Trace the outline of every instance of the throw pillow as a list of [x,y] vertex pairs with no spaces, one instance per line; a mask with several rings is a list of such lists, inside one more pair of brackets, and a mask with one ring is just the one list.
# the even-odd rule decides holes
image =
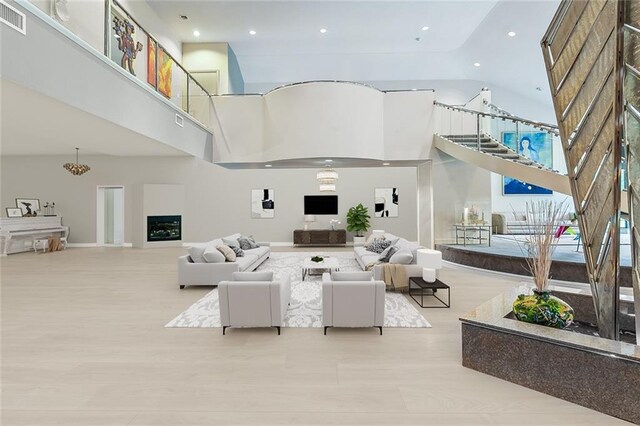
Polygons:
[[222,244],[230,247],[237,246],[235,247],[240,247],[240,245],[238,240],[239,239],[226,237],[222,239]]
[[381,254],[385,249],[391,245],[391,242],[384,239],[375,238],[371,244],[365,246],[366,250],[374,253]]
[[240,247],[236,246],[229,246],[234,252],[237,258],[238,257],[244,257],[244,252]]
[[216,249],[220,251],[224,256],[227,262],[235,262],[236,260],[236,256],[235,252],[228,246],[223,244],[216,247]]
[[206,261],[203,257],[203,255],[206,249],[206,247],[202,246],[193,246],[188,248],[188,252],[191,259],[194,263],[205,263]]
[[380,255],[379,260],[384,263],[388,263],[389,262],[391,257],[399,250],[399,248],[392,245],[391,245],[385,249]]
[[248,250],[260,247],[252,236],[241,236],[238,240],[240,248],[244,250]]
[[396,264],[403,264],[407,265],[412,263],[413,257],[411,250],[407,248],[399,249],[389,258],[389,263]]
[[385,237],[383,236],[371,234],[366,240],[364,245],[366,246],[372,244],[375,239],[385,239]]
[[259,272],[234,272],[232,275],[234,281],[256,282],[259,281],[273,281],[273,272],[263,271]]
[[218,250],[214,247],[207,247],[204,252],[203,255],[204,261],[208,263],[224,263],[226,260],[225,256]]

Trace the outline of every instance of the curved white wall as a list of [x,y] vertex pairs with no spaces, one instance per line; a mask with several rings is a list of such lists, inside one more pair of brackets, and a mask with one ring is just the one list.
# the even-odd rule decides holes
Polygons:
[[364,86],[348,83],[318,82],[287,87],[271,92],[264,96],[264,134],[263,157],[265,161],[297,158],[334,157],[382,159],[384,152],[383,129],[383,92]]
[[330,157],[381,160],[428,160],[433,136],[433,102],[435,97],[433,91],[383,92],[370,87],[347,82],[311,82],[282,88],[263,95],[233,97],[225,96],[213,98],[212,124],[215,136],[214,162],[219,163],[268,162],[280,160]]

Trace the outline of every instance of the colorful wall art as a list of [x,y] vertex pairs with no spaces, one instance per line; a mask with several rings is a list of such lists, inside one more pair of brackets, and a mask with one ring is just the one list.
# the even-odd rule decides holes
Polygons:
[[[553,139],[552,135],[546,132],[502,132],[502,143],[521,155],[537,163],[549,168],[553,167],[552,150]],[[553,193],[551,190],[527,183],[511,177],[503,176],[503,195],[549,195]]]

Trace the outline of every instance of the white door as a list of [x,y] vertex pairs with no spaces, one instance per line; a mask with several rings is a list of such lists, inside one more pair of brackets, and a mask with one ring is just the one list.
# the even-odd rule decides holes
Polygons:
[[97,190],[97,239],[97,246],[124,246],[124,186],[99,186]]

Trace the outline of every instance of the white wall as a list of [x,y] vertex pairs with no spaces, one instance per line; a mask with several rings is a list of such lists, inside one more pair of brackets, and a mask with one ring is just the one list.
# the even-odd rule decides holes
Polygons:
[[218,87],[218,94],[225,94],[229,93],[229,63],[228,52],[229,48],[227,43],[183,43],[182,47],[183,55],[183,64],[186,69],[190,71],[199,71],[203,72],[218,71],[219,78]]
[[[125,185],[125,241],[132,242],[136,230],[132,224],[138,215],[134,187],[144,184],[167,184],[184,185],[185,191],[183,234],[183,241],[207,241],[219,236],[239,232],[253,235],[260,240],[278,242],[291,242],[293,229],[303,227],[303,195],[319,194],[315,169],[229,170],[197,159],[180,157],[165,157],[161,158],[137,157],[85,156],[82,161],[91,166],[91,171],[80,177],[69,174],[60,166],[69,159],[63,156],[2,156],[0,160],[2,208],[14,206],[16,197],[33,197],[56,202],[56,213],[62,216],[65,224],[71,227],[70,243],[96,243],[96,186],[101,185]],[[373,213],[375,187],[399,187],[400,205],[399,218],[371,218],[372,229],[383,229],[411,240],[417,240],[417,185],[416,168],[387,168],[337,169],[340,175],[336,193],[339,197],[339,214],[335,216],[317,216],[318,221],[313,227],[328,228],[330,219],[338,218],[346,228],[346,213],[348,208],[361,202]],[[274,188],[276,208],[274,219],[251,219],[251,189]]]

